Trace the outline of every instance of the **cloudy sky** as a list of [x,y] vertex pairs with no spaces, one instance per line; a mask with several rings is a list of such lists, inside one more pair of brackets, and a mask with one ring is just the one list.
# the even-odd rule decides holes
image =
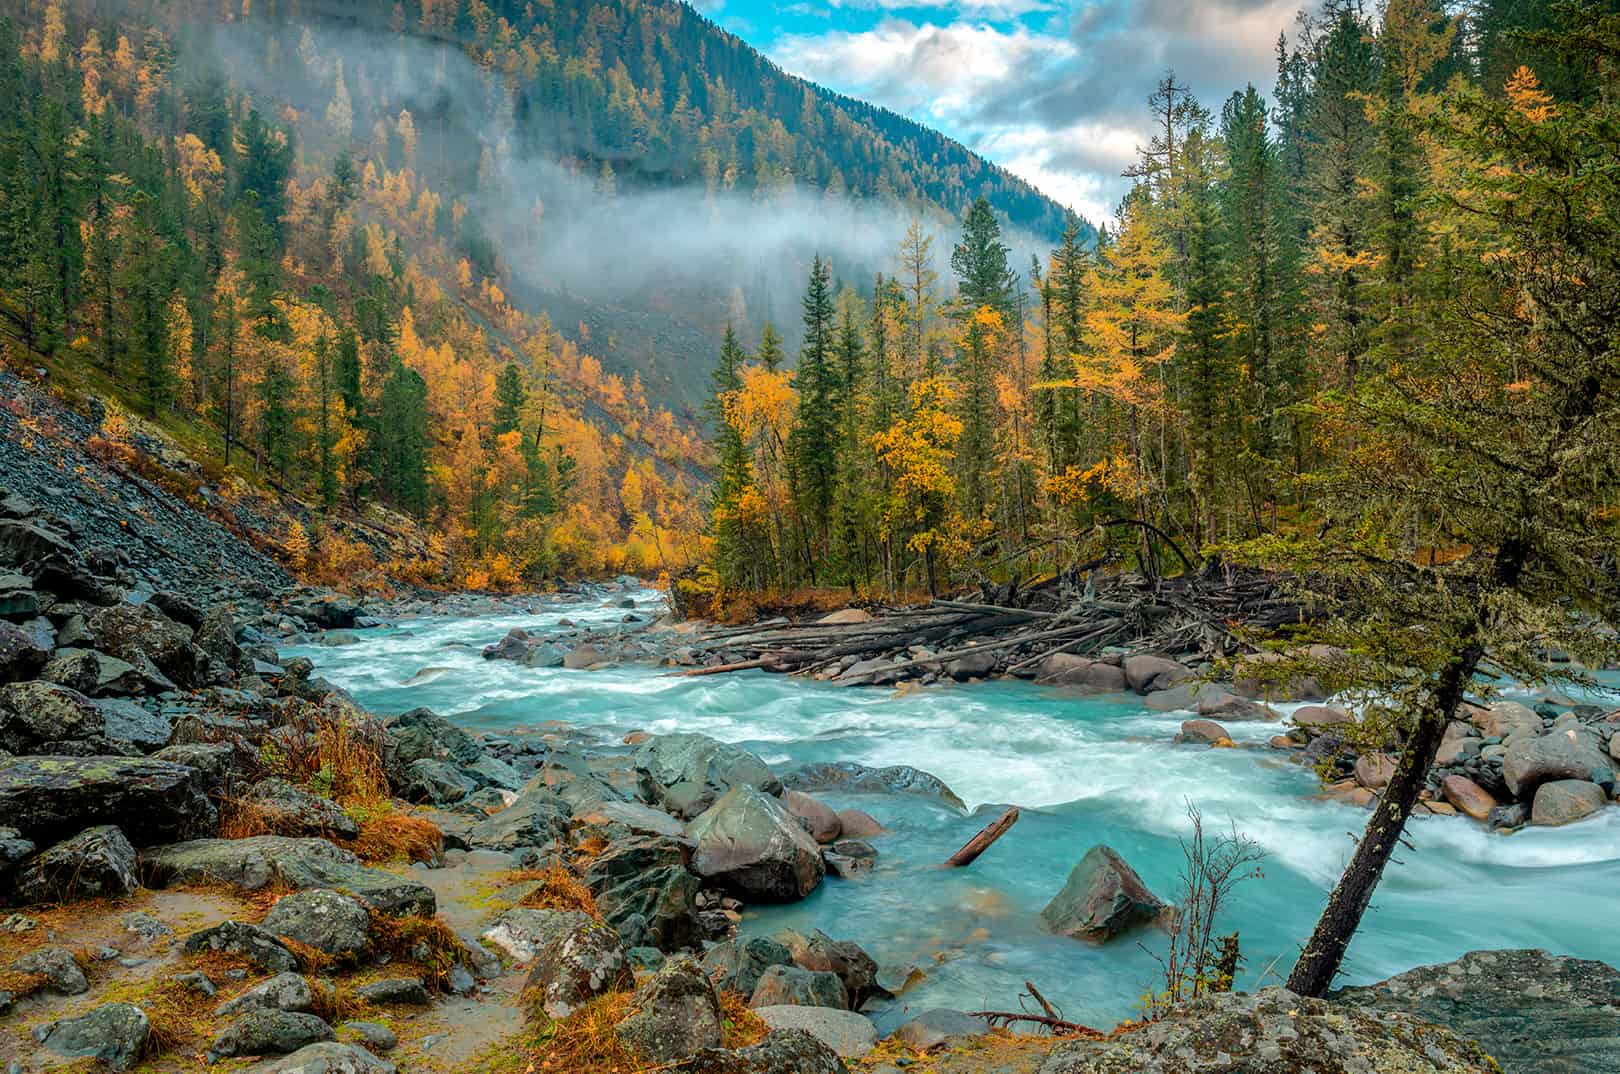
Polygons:
[[1276,41],[1280,31],[1292,28],[1301,0],[930,0],[816,0],[778,5],[760,0],[695,0],[695,6],[790,71],[844,93],[871,101],[938,128],[1039,186],[1044,192],[1096,222],[1107,218],[1127,185],[1119,175],[1148,136],[1145,99],[1168,67],[1216,112],[1228,93],[1252,81],[1268,97],[1274,82]]

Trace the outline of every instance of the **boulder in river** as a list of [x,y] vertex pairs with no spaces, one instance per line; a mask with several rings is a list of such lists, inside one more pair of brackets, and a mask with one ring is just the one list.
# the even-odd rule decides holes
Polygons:
[[1210,720],[1196,719],[1183,722],[1176,738],[1177,743],[1191,743],[1213,745],[1222,743],[1231,744],[1230,734],[1222,725]]
[[1049,930],[1059,934],[1092,941],[1106,941],[1135,925],[1154,920],[1167,909],[1166,904],[1152,893],[1131,866],[1115,851],[1104,845],[1091,847],[1071,872],[1063,888],[1040,913]]
[[111,756],[91,757],[30,756],[0,758],[0,817],[38,844],[58,841],[92,826],[115,823],[134,847],[213,832],[218,820],[201,773],[195,768],[152,758]]
[[1602,788],[1587,780],[1554,780],[1541,784],[1536,791],[1531,810],[1531,824],[1546,826],[1558,826],[1582,819],[1601,810],[1608,802],[1609,796]]
[[690,868],[700,877],[717,883],[743,898],[777,901],[799,899],[809,894],[822,880],[825,870],[819,847],[794,817],[788,814],[778,800],[748,784],[738,784],[726,792],[688,826],[688,835],[694,846]]
[[783,784],[757,756],[739,747],[719,742],[705,735],[692,733],[656,736],[639,748],[635,756],[635,768],[641,792],[647,800],[684,819],[696,817],[732,788],[743,785],[773,796],[782,794]]
[[842,835],[847,838],[860,839],[869,839],[886,834],[886,830],[879,821],[868,813],[857,809],[838,810],[838,815]]
[[1444,799],[1459,810],[1476,820],[1487,820],[1492,810],[1499,805],[1495,797],[1467,776],[1452,773],[1441,779],[1441,793]]
[[842,825],[836,812],[819,800],[803,792],[787,789],[781,799],[784,808],[804,825],[806,829],[819,844],[833,843],[842,833]]
[[603,919],[615,927],[629,946],[647,945],[668,951],[690,946],[701,938],[695,911],[701,880],[685,867],[686,851],[683,839],[653,835],[634,835],[614,840],[603,852],[591,860],[584,877]]
[[1127,684],[1131,690],[1144,695],[1173,687],[1194,677],[1194,673],[1184,665],[1168,657],[1157,655],[1142,654],[1127,657],[1123,660],[1122,665]]
[[851,1009],[860,1009],[870,998],[888,998],[889,992],[878,982],[879,968],[875,960],[857,943],[847,940],[835,940],[820,930],[814,929],[805,932],[785,927],[771,937],[789,950],[796,965],[807,970],[832,973],[843,983],[846,992],[847,1004]]
[[12,897],[17,904],[70,901],[101,896],[126,896],[138,888],[135,850],[117,827],[104,825],[88,829],[43,851],[22,865],[17,874]]
[[831,791],[839,793],[892,793],[911,794],[934,799],[964,812],[966,804],[938,777],[925,771],[904,765],[873,768],[853,762],[836,762],[804,765],[783,776],[783,786],[800,791]]
[[1509,790],[1521,800],[1530,800],[1541,783],[1557,780],[1590,780],[1596,782],[1595,775],[1600,773],[1611,782],[1613,771],[1596,735],[1583,728],[1567,727],[1547,734],[1516,736],[1508,742],[1502,765],[1503,778]]
[[785,944],[768,937],[755,936],[747,938],[735,938],[713,946],[703,955],[702,966],[717,988],[750,997],[764,974],[771,966],[790,966],[794,964],[793,954]]
[[1066,653],[1056,653],[1046,658],[1038,668],[1036,681],[1047,685],[1079,687],[1100,692],[1124,692],[1128,686],[1125,671],[1117,664]]

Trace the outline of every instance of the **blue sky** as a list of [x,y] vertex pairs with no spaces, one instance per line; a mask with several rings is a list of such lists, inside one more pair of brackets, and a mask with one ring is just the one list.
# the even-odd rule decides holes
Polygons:
[[694,0],[694,6],[795,74],[895,110],[941,130],[1039,186],[1043,191],[1095,222],[1106,218],[1128,185],[1119,175],[1149,134],[1145,99],[1168,66],[1215,112],[1230,92],[1252,82],[1268,97],[1273,85],[1278,32],[1292,29],[1300,0],[1097,0],[820,0],[775,4],[752,0]]

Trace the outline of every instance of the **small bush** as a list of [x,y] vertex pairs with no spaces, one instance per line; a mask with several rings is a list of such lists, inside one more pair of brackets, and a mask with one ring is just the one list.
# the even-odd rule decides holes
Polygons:
[[554,862],[542,870],[529,870],[513,873],[509,878],[512,883],[536,881],[541,885],[520,900],[519,906],[531,908],[584,912],[594,918],[599,917],[591,890],[561,862]]
[[435,825],[426,819],[395,811],[390,803],[379,811],[350,809],[361,830],[356,838],[338,842],[368,863],[399,861],[432,863],[438,860],[443,850],[443,832]]
[[419,968],[428,987],[436,991],[444,991],[448,985],[450,973],[462,956],[463,943],[442,919],[416,916],[394,916],[372,910],[370,917],[370,932],[372,949],[375,954],[388,956],[393,962],[407,962]]

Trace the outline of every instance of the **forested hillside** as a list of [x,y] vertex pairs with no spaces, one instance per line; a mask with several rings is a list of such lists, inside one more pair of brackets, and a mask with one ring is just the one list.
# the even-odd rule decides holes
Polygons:
[[[897,247],[875,289],[816,264],[803,291],[803,346],[793,370],[773,350],[728,340],[716,384],[722,470],[713,511],[714,574],[693,587],[730,593],[836,585],[877,594],[1028,577],[1062,567],[1116,563],[1154,576],[1186,570],[1260,537],[1275,551],[1297,534],[1366,541],[1349,559],[1380,549],[1412,559],[1462,557],[1482,543],[1462,518],[1498,494],[1492,482],[1440,502],[1415,490],[1471,439],[1559,427],[1533,410],[1563,375],[1525,356],[1555,346],[1537,337],[1552,322],[1530,285],[1517,212],[1559,214],[1613,182],[1613,138],[1553,150],[1534,139],[1550,119],[1604,128],[1612,113],[1576,111],[1599,100],[1611,64],[1544,32],[1572,15],[1545,5],[1486,0],[1455,16],[1441,0],[1391,0],[1375,13],[1355,0],[1330,0],[1280,39],[1274,90],[1239,87],[1224,101],[1199,101],[1171,74],[1145,104],[1154,136],[1131,171],[1138,182],[1094,248],[1075,230],[1033,267],[1012,259],[998,218],[982,204],[969,213],[952,249],[915,232]],[[1453,384],[1477,390],[1466,419],[1423,412]],[[1569,278],[1607,286],[1607,267],[1582,264]],[[1614,28],[1613,3],[1587,11],[1588,25]],[[1524,445],[1469,449],[1506,459]],[[1592,460],[1588,477],[1601,489],[1606,461]],[[1571,239],[1545,239],[1549,259]],[[1579,194],[1555,185],[1567,172]]]

